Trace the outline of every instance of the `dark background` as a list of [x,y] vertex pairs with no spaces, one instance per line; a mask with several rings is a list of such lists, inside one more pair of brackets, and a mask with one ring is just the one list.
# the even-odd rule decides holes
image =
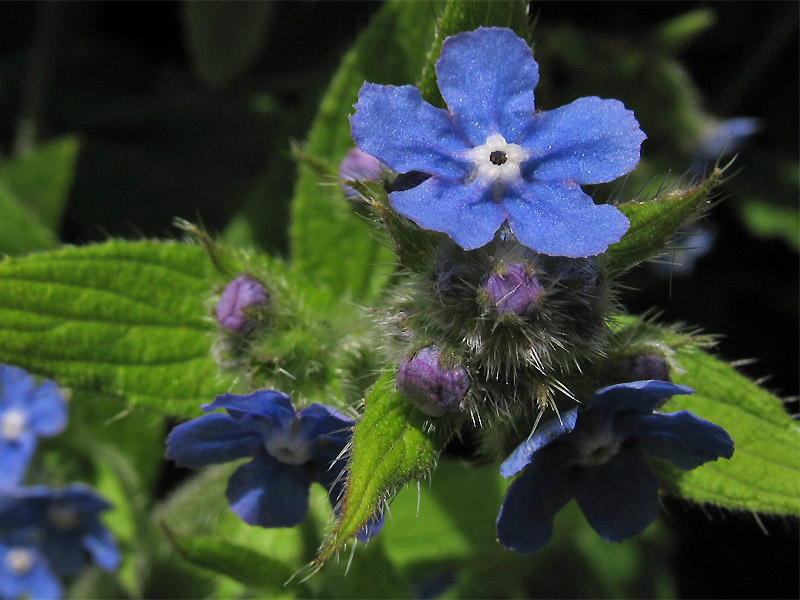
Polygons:
[[[211,89],[193,74],[185,44],[179,2],[0,3],[0,156],[10,154],[20,139],[15,125],[20,114],[34,115],[39,140],[77,133],[82,141],[78,168],[61,228],[63,242],[78,244],[113,236],[176,236],[170,222],[176,216],[202,221],[211,232],[221,232],[240,207],[253,219],[270,220],[258,239],[265,250],[288,253],[284,219],[291,190],[293,164],[289,156],[289,140],[302,140],[326,85],[341,56],[379,4],[363,2],[276,2],[268,40],[254,65],[223,88]],[[780,153],[798,159],[798,2],[748,2],[718,3],[678,2],[619,3],[541,2],[531,5],[541,24],[568,22],[594,31],[631,36],[696,7],[709,6],[717,15],[715,26],[679,54],[709,111],[720,117],[759,116],[765,127],[740,153],[743,182],[758,185],[746,171],[751,163],[767,187],[770,171],[763,158]],[[662,321],[684,321],[721,335],[718,351],[726,360],[759,359],[741,369],[786,399],[790,413],[798,411],[798,255],[784,240],[753,237],[739,217],[737,177],[725,185],[726,200],[706,220],[716,233],[714,244],[690,275],[639,268],[625,282],[639,290],[624,299],[632,313],[655,307],[663,311]],[[668,521],[681,534],[675,560],[682,597],[799,597],[798,520],[761,517],[766,535],[753,516],[704,510],[672,499],[665,506]],[[278,162],[286,164],[284,180],[263,180],[263,174]],[[271,110],[253,110],[252,97],[268,96]],[[790,197],[776,200],[797,204],[796,189]]]

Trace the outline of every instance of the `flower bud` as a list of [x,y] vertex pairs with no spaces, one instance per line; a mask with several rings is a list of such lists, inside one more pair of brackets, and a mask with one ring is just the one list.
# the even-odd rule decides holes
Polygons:
[[[375,158],[355,147],[349,151],[339,167],[339,179],[344,181],[379,180],[383,178],[385,170],[382,164]],[[342,184],[342,188],[346,197],[350,200],[359,200],[359,195],[353,188],[346,184]]]
[[486,300],[489,310],[499,315],[504,315],[510,313],[522,317],[532,314],[536,309],[543,289],[536,275],[528,273],[524,265],[517,263],[511,263],[503,266],[501,270],[492,274],[482,286],[486,296]]
[[467,372],[462,365],[446,366],[441,363],[441,351],[434,346],[421,349],[414,356],[401,362],[396,379],[398,389],[408,400],[416,405],[421,411],[430,416],[439,417],[458,409],[470,386],[470,380]]
[[222,293],[216,308],[217,319],[222,327],[232,330],[242,331],[253,325],[252,321],[244,312],[245,308],[267,304],[269,297],[267,291],[260,283],[244,275],[235,279],[228,284]]
[[666,359],[662,356],[655,354],[639,354],[641,355],[627,357],[622,360],[622,367],[625,374],[631,381],[648,380],[657,380],[671,382],[669,365]]

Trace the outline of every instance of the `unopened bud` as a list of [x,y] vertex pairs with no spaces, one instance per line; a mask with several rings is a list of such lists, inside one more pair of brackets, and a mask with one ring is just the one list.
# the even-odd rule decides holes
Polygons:
[[470,377],[462,365],[446,366],[441,363],[441,351],[434,346],[421,349],[412,358],[402,360],[396,378],[398,390],[428,416],[440,417],[450,412],[458,410],[470,386]]
[[[339,167],[339,178],[343,181],[361,181],[380,180],[384,177],[385,171],[384,166],[375,158],[355,147],[349,151]],[[342,188],[347,198],[351,200],[357,200],[359,195],[350,185],[342,184]]]
[[623,358],[622,367],[625,374],[631,381],[650,380],[658,380],[671,382],[669,365],[666,359],[662,356],[655,354],[640,354],[640,355]]
[[229,283],[225,288],[216,307],[216,314],[219,324],[227,329],[241,331],[253,324],[243,310],[249,307],[263,305],[268,302],[268,294],[265,288],[258,282],[246,276],[240,276]]
[[511,313],[521,317],[532,314],[536,309],[542,293],[542,287],[537,277],[527,271],[524,265],[517,263],[504,264],[501,270],[494,273],[489,277],[482,287],[486,294],[486,300],[489,310],[499,315],[503,315]]

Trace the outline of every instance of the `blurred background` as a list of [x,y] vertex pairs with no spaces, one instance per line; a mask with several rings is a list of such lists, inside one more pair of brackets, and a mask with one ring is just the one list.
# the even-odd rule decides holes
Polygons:
[[[50,226],[57,235],[0,223],[0,251],[10,254],[119,237],[178,237],[171,221],[178,216],[198,223],[227,241],[289,256],[287,222],[295,169],[291,146],[303,140],[324,90],[340,59],[380,4],[376,2],[181,3],[177,2],[0,2],[0,170],[37,152],[51,152],[60,165],[58,190],[13,217]],[[717,204],[662,261],[635,269],[626,280],[625,305],[635,314],[656,307],[662,322],[682,321],[719,335],[718,353],[729,361],[742,361],[741,370],[786,399],[789,412],[798,412],[798,250],[800,246],[798,141],[798,23],[800,4],[793,2],[532,2],[534,52],[543,74],[536,101],[545,111],[585,95],[619,98],[635,111],[647,135],[641,167],[622,188],[609,192],[623,200],[649,196],[660,184],[698,179],[721,154],[739,153]],[[665,517],[679,538],[673,557],[681,597],[799,597],[798,522],[710,511],[667,499]],[[434,10],[427,2],[419,1],[420,10]]]

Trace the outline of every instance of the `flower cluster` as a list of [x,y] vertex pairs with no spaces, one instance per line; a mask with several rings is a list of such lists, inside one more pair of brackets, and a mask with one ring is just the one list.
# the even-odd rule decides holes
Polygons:
[[526,42],[506,28],[481,28],[446,38],[436,67],[439,89],[449,109],[439,109],[425,102],[415,86],[362,85],[351,121],[351,133],[357,147],[401,174],[415,171],[432,175],[414,188],[390,193],[393,208],[425,229],[444,232],[467,251],[486,245],[505,222],[521,243],[540,253],[572,257],[598,255],[620,239],[629,226],[626,217],[612,205],[596,205],[580,186],[611,181],[631,171],[639,161],[641,143],[645,138],[635,117],[619,101],[588,97],[551,111],[535,111],[534,91],[539,79],[539,69]]
[[[248,395],[223,394],[201,408],[208,412],[224,408],[227,413],[215,413],[203,416],[175,427],[168,437],[166,455],[180,466],[195,468],[246,458],[253,459],[238,468],[230,478],[226,493],[231,509],[247,523],[264,527],[292,527],[302,522],[308,511],[309,488],[314,481],[322,484],[328,491],[331,504],[337,508],[343,488],[344,450],[350,439],[353,422],[335,409],[315,403],[296,412],[288,396],[274,390],[260,390]],[[381,523],[374,523],[368,534],[373,535],[379,531]]]
[[66,405],[56,384],[51,381],[36,383],[33,377],[18,367],[0,365],[0,458],[3,466],[0,475],[0,597],[12,599],[20,598],[49,599],[62,597],[61,577],[74,577],[92,561],[104,570],[115,570],[120,564],[120,555],[114,537],[100,522],[100,513],[111,508],[110,504],[84,484],[73,484],[63,488],[40,486],[25,487],[20,485],[36,446],[37,437],[57,435],[65,428],[67,419]]
[[584,410],[574,408],[537,431],[517,448],[501,466],[501,474],[506,478],[522,472],[509,488],[497,520],[498,539],[504,547],[523,553],[533,553],[545,546],[552,538],[554,515],[574,497],[591,526],[606,540],[618,542],[641,531],[656,518],[658,510],[658,482],[644,457],[667,459],[680,469],[691,470],[707,462],[733,456],[734,443],[725,430],[687,411],[672,413],[653,412],[675,394],[692,394],[691,388],[662,381],[649,380],[615,385],[599,390]]

